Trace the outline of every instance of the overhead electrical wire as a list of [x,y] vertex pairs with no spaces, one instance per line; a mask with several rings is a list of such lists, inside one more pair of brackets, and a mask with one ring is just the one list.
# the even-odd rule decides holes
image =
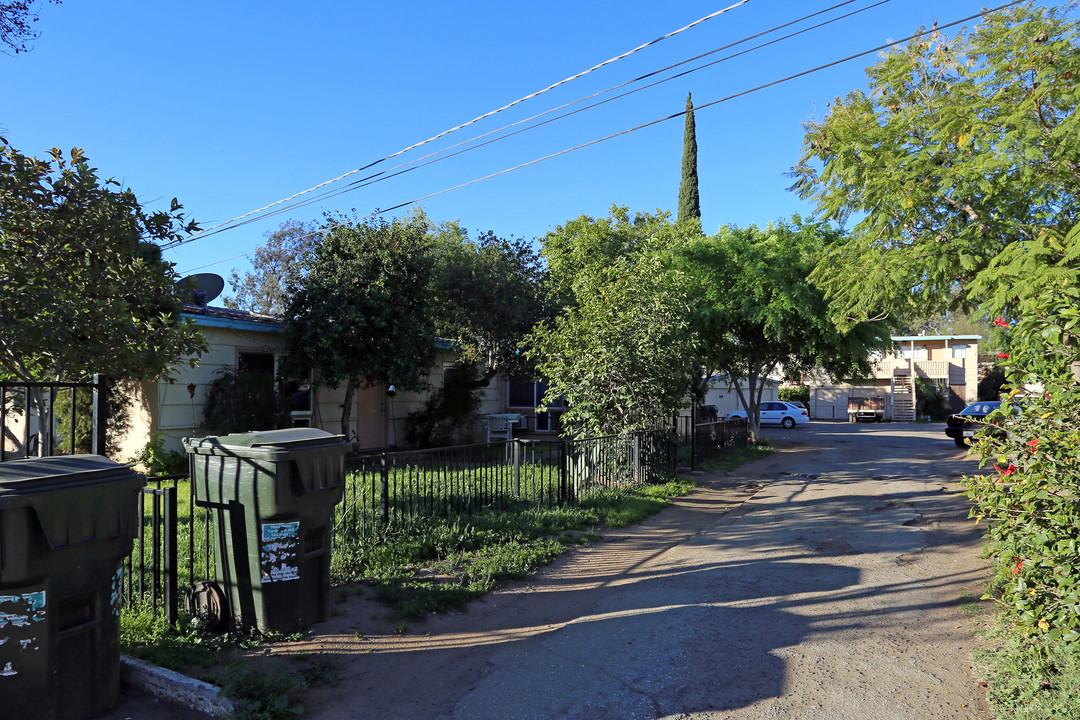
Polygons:
[[[680,34],[696,26],[748,3],[751,0],[739,0],[729,6],[698,19],[680,28],[595,65],[589,68],[511,102],[505,105],[422,141],[329,180],[258,209],[211,227],[209,230],[234,222],[338,181],[421,146],[425,145],[478,122],[559,87],[670,38]],[[164,250],[188,241],[184,240],[161,245]]]
[[[628,96],[746,54],[853,16],[892,1],[882,0],[850,12],[800,30],[654,82],[480,143],[469,145],[481,139],[597,97],[769,34],[852,3],[858,0],[846,0],[838,4],[788,22],[630,80],[493,130],[360,179],[355,180],[342,187],[332,189],[228,226],[218,226],[183,240],[183,244],[308,206],[339,195],[372,185],[494,143]],[[463,146],[469,146],[455,152],[450,151]]]
[[[903,44],[917,38],[932,34],[940,31],[1022,3],[1028,0],[1014,0],[1008,3],[984,10],[964,18],[914,33],[904,38],[887,43],[766,83],[693,107],[694,112],[702,110],[757,92],[875,53]],[[370,218],[405,207],[545,161],[672,120],[686,115],[687,109],[584,143],[462,183],[354,218],[361,220]],[[215,265],[252,254],[251,252],[195,268],[191,271]],[[333,228],[337,224],[332,224],[302,237],[308,237]]]

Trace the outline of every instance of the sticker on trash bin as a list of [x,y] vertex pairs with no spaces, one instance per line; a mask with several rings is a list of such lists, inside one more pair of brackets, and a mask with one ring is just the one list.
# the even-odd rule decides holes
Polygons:
[[282,523],[264,523],[261,527],[261,545],[260,564],[263,583],[290,581],[299,579],[299,550],[300,542],[298,521]]
[[[36,623],[42,623],[46,618],[46,590],[40,590],[17,595],[0,595],[0,645],[11,643],[21,652],[41,650],[38,641]],[[16,667],[17,659],[4,663],[0,670],[0,677],[10,676],[18,674]]]
[[122,596],[124,573],[124,568],[122,564],[114,574],[111,581],[110,604],[114,617],[119,617],[121,613]]

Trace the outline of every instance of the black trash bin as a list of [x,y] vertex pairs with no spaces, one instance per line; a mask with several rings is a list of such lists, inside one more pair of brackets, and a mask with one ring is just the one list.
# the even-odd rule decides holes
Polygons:
[[94,454],[5,461],[0,468],[0,714],[6,720],[84,720],[101,714],[117,702],[120,675],[119,620],[124,558],[130,554],[137,523],[138,494],[146,478],[128,467]]
[[344,458],[350,447],[343,437],[312,428],[295,428],[184,440],[185,449],[193,456],[193,484],[195,504],[211,509],[214,526],[215,579],[222,592],[231,629],[295,633],[330,618],[329,577],[334,506],[341,500],[344,489]]

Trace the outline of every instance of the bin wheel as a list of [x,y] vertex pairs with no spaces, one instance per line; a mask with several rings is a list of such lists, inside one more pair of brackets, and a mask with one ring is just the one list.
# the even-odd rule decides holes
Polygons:
[[192,585],[187,594],[187,609],[190,614],[203,622],[208,630],[215,631],[223,627],[228,616],[226,597],[218,585],[212,581],[200,581]]

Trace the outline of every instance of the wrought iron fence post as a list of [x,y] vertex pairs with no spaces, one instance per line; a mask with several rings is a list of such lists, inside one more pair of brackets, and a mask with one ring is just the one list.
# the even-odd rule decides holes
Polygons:
[[[106,406],[108,392],[106,375],[102,374],[94,374],[92,378],[93,382],[92,401],[92,442],[91,453],[105,456],[106,446],[106,436],[107,414]],[[74,443],[71,450],[74,452]]]
[[692,471],[697,470],[696,463],[696,449],[698,432],[697,431],[697,424],[694,422],[695,418],[691,415],[690,430],[690,467]]
[[635,432],[632,436],[632,457],[634,484],[640,484],[643,482],[643,477],[641,459],[641,432]]
[[175,626],[178,618],[179,601],[178,590],[177,529],[177,505],[176,486],[163,488],[164,506],[163,510],[164,532],[163,542],[164,600],[164,607],[167,621],[170,627]]
[[513,474],[514,480],[514,495],[515,499],[520,499],[521,495],[522,448],[523,440],[515,438],[512,442],[513,449],[512,450]]
[[388,452],[383,452],[380,456],[381,496],[380,500],[381,510],[381,519],[384,525],[389,524],[390,514],[389,491],[389,473]]
[[569,499],[568,457],[566,440],[560,439],[558,444],[559,476],[559,497],[558,499],[560,503]]

